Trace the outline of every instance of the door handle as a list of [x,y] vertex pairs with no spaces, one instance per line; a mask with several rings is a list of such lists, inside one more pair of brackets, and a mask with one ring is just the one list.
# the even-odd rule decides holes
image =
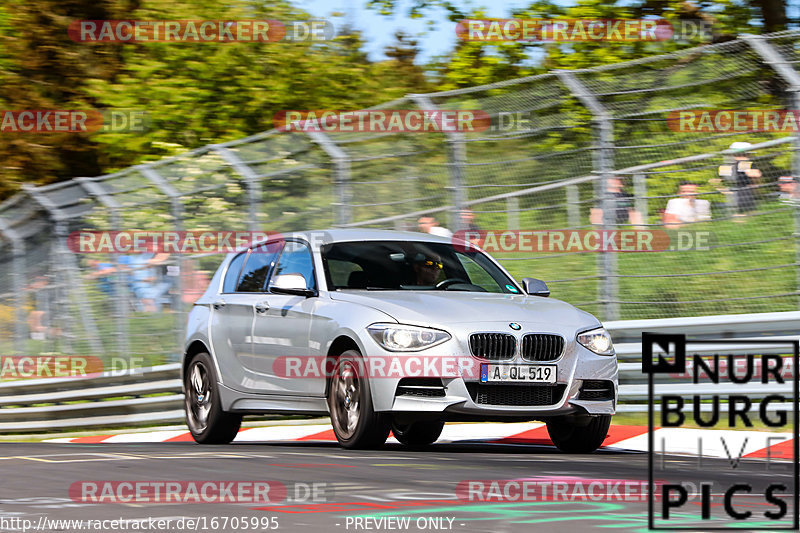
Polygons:
[[270,307],[268,303],[269,302],[264,301],[262,302],[256,303],[254,306],[256,313],[260,314],[264,314],[268,311]]
[[218,310],[224,308],[226,304],[224,300],[219,300],[214,302],[213,301],[212,307],[213,305],[213,308]]

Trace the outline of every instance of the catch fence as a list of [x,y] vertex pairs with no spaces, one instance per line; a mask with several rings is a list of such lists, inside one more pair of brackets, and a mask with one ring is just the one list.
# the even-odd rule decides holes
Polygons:
[[[453,231],[467,228],[463,210],[472,211],[476,227],[488,231],[520,230],[665,229],[665,207],[684,179],[698,183],[698,199],[710,201],[710,218],[682,225],[681,229],[711,235],[707,246],[648,253],[516,251],[494,254],[515,276],[544,278],[555,296],[608,320],[657,318],[798,310],[799,301],[800,203],[778,185],[780,176],[800,178],[800,142],[795,131],[680,131],[666,118],[680,110],[729,109],[800,110],[800,31],[739,39],[587,70],[559,71],[477,87],[407,97],[381,105],[376,109],[479,110],[493,118],[488,130],[444,133],[336,132],[271,131],[102,176],[81,178],[25,190],[0,204],[0,353],[17,355],[51,353],[141,357],[148,367],[177,359],[187,311],[222,258],[217,255],[132,258],[121,255],[76,254],[65,245],[68,234],[81,230],[213,230],[289,231],[333,227],[416,229],[418,217],[428,214]],[[742,154],[729,148],[733,142],[751,142],[746,161],[755,172],[746,188],[751,203],[741,208],[742,185],[731,182],[730,168]],[[610,191],[618,178],[628,207],[621,211]]]

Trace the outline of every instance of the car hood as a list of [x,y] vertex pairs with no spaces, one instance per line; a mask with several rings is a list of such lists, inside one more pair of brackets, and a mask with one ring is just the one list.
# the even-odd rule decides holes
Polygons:
[[386,313],[401,323],[420,325],[468,323],[481,322],[517,322],[524,323],[573,325],[590,327],[599,324],[598,320],[590,314],[580,310],[565,302],[555,299],[523,295],[446,291],[339,291],[331,293],[331,299],[339,301],[345,301],[371,307]]

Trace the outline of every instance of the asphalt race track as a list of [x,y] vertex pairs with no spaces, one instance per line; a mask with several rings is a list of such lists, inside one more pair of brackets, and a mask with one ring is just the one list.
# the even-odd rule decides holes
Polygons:
[[[647,482],[647,453],[605,450],[589,455],[564,455],[550,446],[476,443],[439,444],[417,452],[392,443],[377,451],[349,451],[332,444],[309,443],[245,444],[205,447],[191,443],[177,442],[154,444],[78,444],[16,443],[0,444],[0,516],[6,517],[1,531],[23,531],[23,520],[27,520],[27,531],[79,531],[47,520],[171,519],[163,530],[154,521],[138,530],[107,527],[104,531],[251,531],[250,522],[271,526],[255,528],[260,531],[468,531],[472,532],[573,531],[647,531],[647,501],[571,501],[477,502],[457,497],[458,481],[482,479],[562,478],[635,480]],[[288,500],[268,505],[217,503],[80,503],[71,498],[70,486],[86,480],[165,481],[209,480],[278,481],[296,489],[324,482],[315,502],[289,489]],[[705,459],[702,468],[710,479],[728,483],[732,476],[765,481],[774,475],[765,469],[763,462],[743,462],[732,475],[727,460]],[[668,458],[670,465],[693,469],[696,465],[696,458]],[[199,518],[189,529],[184,521]],[[684,511],[699,513],[691,504]],[[50,527],[37,530],[42,522]],[[403,528],[403,517],[410,521]]]

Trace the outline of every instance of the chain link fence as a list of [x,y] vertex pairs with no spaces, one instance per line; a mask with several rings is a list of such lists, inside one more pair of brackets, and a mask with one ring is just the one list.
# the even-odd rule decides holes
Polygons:
[[[419,216],[432,216],[449,229],[518,230],[665,229],[667,205],[685,180],[698,184],[698,199],[710,202],[708,216],[680,228],[710,235],[708,246],[669,249],[655,253],[512,251],[494,254],[515,276],[544,278],[555,296],[608,320],[797,310],[800,297],[798,271],[800,203],[779,184],[782,177],[800,178],[800,148],[796,133],[783,131],[718,132],[677,130],[666,118],[678,110],[725,109],[800,110],[799,32],[787,32],[682,50],[672,54],[579,71],[560,71],[473,88],[405,97],[375,109],[481,110],[493,119],[487,130],[448,133],[268,132],[102,176],[25,189],[0,205],[0,353],[17,355],[53,353],[140,357],[146,366],[177,359],[187,311],[205,287],[222,257],[154,254],[146,256],[75,254],[65,245],[68,234],[80,230],[215,230],[288,231],[336,226],[416,230]],[[738,164],[752,168],[746,186],[736,182],[730,169]],[[745,154],[730,149],[732,142],[751,142]]]

